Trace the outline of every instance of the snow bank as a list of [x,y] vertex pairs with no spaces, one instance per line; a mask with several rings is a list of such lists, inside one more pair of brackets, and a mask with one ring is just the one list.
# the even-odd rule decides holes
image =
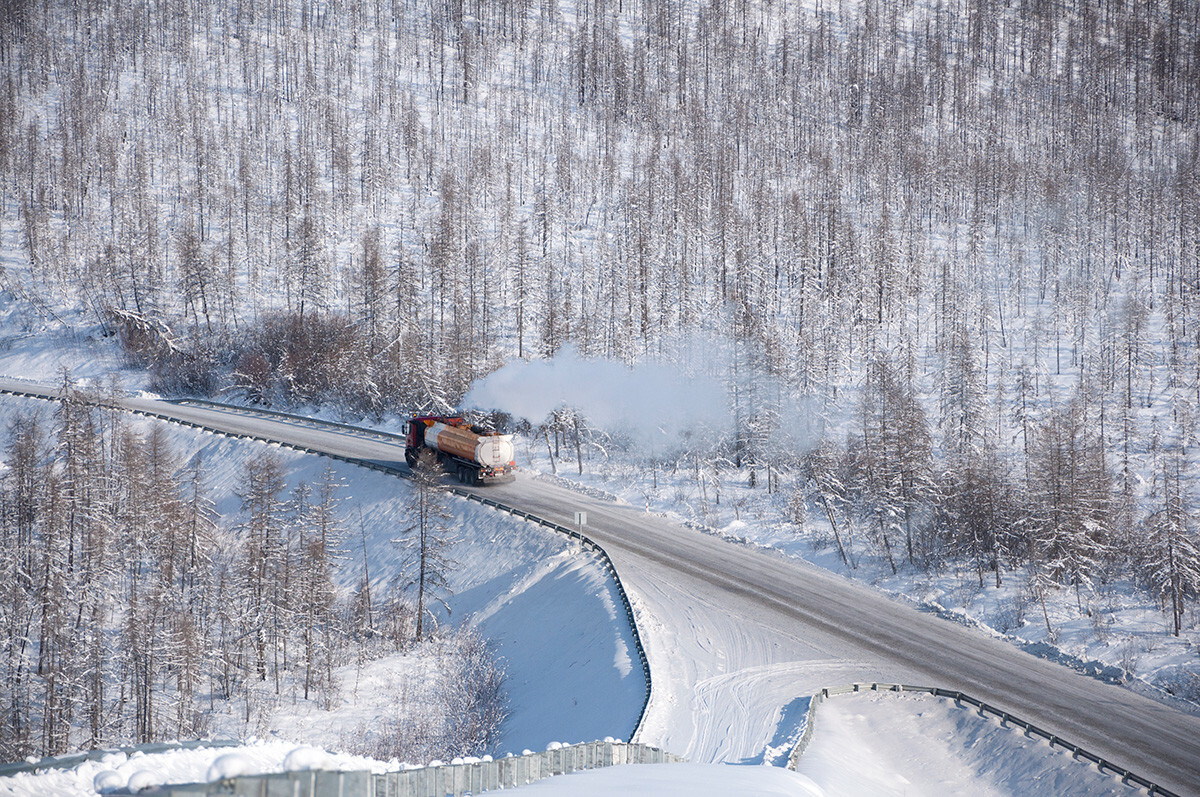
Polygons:
[[811,744],[799,761],[798,770],[828,794],[910,795],[915,794],[969,794],[982,797],[1052,794],[1064,797],[1091,795],[1128,795],[1131,789],[1111,774],[1101,775],[1097,769],[1040,739],[1027,737],[1021,732],[943,698],[911,693],[862,692],[828,699],[817,710]]

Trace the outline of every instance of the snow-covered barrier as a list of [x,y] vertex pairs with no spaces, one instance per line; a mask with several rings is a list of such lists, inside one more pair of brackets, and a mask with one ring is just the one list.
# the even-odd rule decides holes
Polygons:
[[1119,776],[1123,783],[1144,788],[1151,795],[1166,797],[1180,797],[1176,793],[1065,740],[1029,722],[959,691],[930,687],[883,683],[857,684],[825,688],[811,697],[803,731],[789,757],[788,768],[794,771],[798,769],[798,763],[811,741],[818,706],[830,697],[868,691],[912,692],[952,699],[955,703],[973,706],[981,716],[991,716],[999,719],[1001,725],[1022,730],[1026,736],[1039,737],[1048,741],[1051,747],[1057,746],[1071,753],[1073,758],[1096,766],[1101,773],[1107,771]]
[[546,751],[496,759],[472,759],[420,768],[381,773],[363,771],[347,772],[319,770],[236,776],[205,783],[166,785],[138,794],[159,797],[199,797],[203,795],[264,795],[285,794],[291,797],[322,797],[326,795],[357,795],[361,797],[453,797],[525,785],[545,778],[579,771],[624,764],[677,763],[684,759],[657,748],[614,741],[596,741],[566,746],[552,744]]
[[33,773],[50,769],[70,769],[86,761],[98,761],[114,753],[150,755],[173,751],[212,748],[234,747],[240,745],[241,741],[227,739],[223,740],[207,740],[173,741],[126,746],[108,747],[78,753],[56,756],[34,757],[24,761],[0,764],[0,779],[21,773]]

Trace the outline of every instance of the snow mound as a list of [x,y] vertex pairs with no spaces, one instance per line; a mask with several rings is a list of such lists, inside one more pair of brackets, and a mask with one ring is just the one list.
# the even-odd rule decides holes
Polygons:
[[207,771],[207,780],[211,782],[225,780],[244,775],[258,774],[257,769],[252,759],[240,753],[235,752],[222,755],[213,761]]
[[308,746],[302,746],[291,751],[284,760],[283,768],[287,771],[307,771],[325,769],[330,769],[333,765],[325,751],[319,748]]
[[127,784],[128,791],[135,793],[147,790],[158,786],[162,784],[162,779],[160,774],[154,771],[145,769],[142,769],[135,772],[131,775]]
[[103,770],[95,775],[93,779],[93,787],[97,793],[104,794],[125,787],[126,781],[124,777],[118,772],[111,770]]

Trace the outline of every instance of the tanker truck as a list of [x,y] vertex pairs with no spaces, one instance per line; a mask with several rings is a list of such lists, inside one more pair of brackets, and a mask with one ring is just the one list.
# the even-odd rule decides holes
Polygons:
[[516,466],[512,436],[498,433],[468,423],[461,417],[431,416],[412,417],[407,423],[405,432],[406,440],[405,458],[410,468],[414,467],[422,450],[432,450],[444,469],[457,477],[460,482],[473,485],[513,481],[515,477]]

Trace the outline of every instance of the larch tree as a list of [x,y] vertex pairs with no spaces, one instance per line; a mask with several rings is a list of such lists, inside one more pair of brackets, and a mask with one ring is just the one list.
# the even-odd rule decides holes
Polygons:
[[1031,470],[1032,481],[1027,487],[1031,505],[1030,532],[1034,569],[1040,578],[1038,591],[1044,603],[1045,587],[1060,584],[1073,587],[1081,606],[1080,588],[1089,586],[1111,551],[1113,498],[1112,482],[1103,447],[1093,426],[1088,423],[1087,404],[1080,394],[1066,406],[1052,413],[1040,424],[1033,444]]
[[1169,614],[1171,631],[1177,638],[1181,634],[1187,603],[1200,596],[1200,536],[1194,510],[1190,509],[1186,475],[1187,455],[1181,446],[1173,444],[1166,453],[1161,455],[1159,486],[1160,499],[1158,508],[1149,515],[1140,526],[1141,538],[1134,556],[1140,577]]
[[288,611],[288,606],[279,604],[284,562],[287,552],[284,546],[285,502],[282,497],[285,486],[283,463],[277,454],[268,451],[253,458],[243,466],[241,491],[242,531],[242,557],[239,563],[248,604],[242,608],[245,635],[251,639],[256,676],[263,681],[267,680],[269,647],[272,662],[283,624],[280,615]]
[[333,575],[336,553],[345,534],[335,511],[341,500],[338,495],[341,485],[333,468],[326,467],[312,495],[298,487],[293,492],[293,510],[298,531],[299,556],[296,595],[296,609],[299,621],[304,673],[304,698],[308,699],[312,691],[321,692],[327,705],[332,702],[335,627],[337,621]]
[[450,557],[450,548],[454,541],[451,535],[453,516],[447,508],[441,467],[432,451],[422,449],[412,470],[412,491],[407,503],[408,525],[403,529],[402,536],[392,541],[403,551],[404,563],[399,585],[403,589],[416,591],[415,639],[419,643],[425,635],[425,620],[434,616],[430,608],[432,604],[438,604],[448,611],[447,599],[450,595],[449,575],[454,564]]

